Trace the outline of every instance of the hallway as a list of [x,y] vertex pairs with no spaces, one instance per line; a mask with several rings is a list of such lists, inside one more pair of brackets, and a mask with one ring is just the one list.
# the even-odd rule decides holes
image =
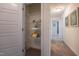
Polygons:
[[52,40],[51,49],[51,55],[54,56],[76,56],[76,55],[66,44],[62,41],[58,41]]

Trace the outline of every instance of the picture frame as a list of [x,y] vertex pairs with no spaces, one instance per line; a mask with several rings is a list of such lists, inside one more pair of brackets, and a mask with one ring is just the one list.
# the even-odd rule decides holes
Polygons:
[[77,11],[76,10],[74,11],[70,14],[70,25],[73,26],[78,26],[77,23]]
[[68,15],[65,19],[65,26],[68,27],[69,25],[69,17]]
[[78,27],[79,25],[79,8],[77,8],[77,9],[73,11],[70,15],[70,25],[74,27]]

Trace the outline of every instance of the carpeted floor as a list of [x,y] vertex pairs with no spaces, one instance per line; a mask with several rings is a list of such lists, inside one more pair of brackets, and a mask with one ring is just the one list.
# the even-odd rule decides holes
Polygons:
[[51,47],[51,55],[54,56],[76,56],[76,55],[66,44],[62,41],[54,41],[53,39]]
[[39,49],[34,48],[30,48],[26,50],[26,56],[41,56],[41,50]]

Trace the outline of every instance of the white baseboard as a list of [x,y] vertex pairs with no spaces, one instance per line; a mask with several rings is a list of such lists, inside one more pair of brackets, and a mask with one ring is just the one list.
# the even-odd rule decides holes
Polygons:
[[64,41],[64,43],[75,53],[78,57],[79,55],[69,44],[68,44]]

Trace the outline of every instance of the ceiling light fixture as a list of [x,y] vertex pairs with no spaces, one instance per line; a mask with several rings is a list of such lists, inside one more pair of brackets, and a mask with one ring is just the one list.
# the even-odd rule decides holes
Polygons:
[[51,13],[57,13],[63,11],[64,9],[62,6],[61,8],[57,8],[51,9]]
[[17,4],[13,3],[10,4],[13,6],[17,6]]

